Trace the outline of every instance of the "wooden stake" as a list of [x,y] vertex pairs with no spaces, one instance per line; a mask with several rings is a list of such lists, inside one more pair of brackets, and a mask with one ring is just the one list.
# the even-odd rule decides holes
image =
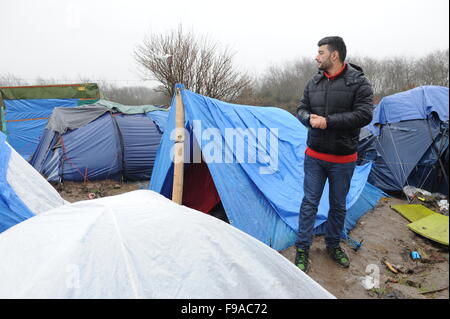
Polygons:
[[428,291],[425,291],[419,293],[421,294],[426,294],[430,293],[439,292],[445,290],[449,288],[449,286],[444,286],[446,287],[441,288]]
[[174,175],[172,195],[172,200],[177,203],[181,205],[182,204],[183,190],[184,164],[184,141],[185,137],[184,130],[184,108],[182,100],[180,88],[176,88],[176,133],[174,149]]
[[84,185],[86,185],[87,177],[87,167],[85,168],[84,181]]

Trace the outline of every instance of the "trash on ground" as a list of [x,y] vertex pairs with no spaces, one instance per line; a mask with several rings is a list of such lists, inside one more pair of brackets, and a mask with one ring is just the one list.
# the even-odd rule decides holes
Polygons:
[[449,286],[445,286],[445,287],[432,290],[427,291],[423,291],[419,293],[421,294],[426,294],[430,293],[439,292],[445,290],[449,288]]
[[412,223],[407,225],[409,229],[429,239],[444,245],[449,246],[449,217],[442,215],[438,213],[434,213],[434,214],[416,221]]
[[390,271],[396,274],[398,274],[398,270],[389,262],[385,259],[387,258],[383,258],[381,261],[382,261]]
[[420,203],[433,210],[440,213],[448,216],[449,207],[448,206],[448,197],[440,193],[431,193],[425,190],[411,186],[404,186],[403,191],[408,198],[411,204]]
[[391,208],[400,214],[410,222],[414,222],[430,215],[434,214],[435,212],[419,204],[414,204],[410,205],[392,205]]
[[410,254],[410,255],[413,260],[417,260],[421,259],[421,258],[420,254],[416,251],[412,251]]
[[449,210],[449,205],[448,200],[443,200],[445,199],[438,201],[439,212],[447,216],[448,216]]
[[408,224],[407,227],[418,234],[441,244],[449,246],[449,217],[435,212],[422,205],[418,204],[414,205],[392,205],[391,208],[395,210],[412,223]]

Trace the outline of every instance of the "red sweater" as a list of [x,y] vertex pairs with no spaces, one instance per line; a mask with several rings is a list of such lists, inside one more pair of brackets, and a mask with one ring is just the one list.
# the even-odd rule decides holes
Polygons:
[[308,147],[307,147],[305,153],[309,156],[325,161],[335,163],[348,163],[353,162],[357,160],[357,154],[356,152],[352,154],[348,155],[338,155],[323,153],[318,152]]
[[324,72],[324,74],[328,79],[333,80],[343,72],[346,66],[346,63],[344,63],[340,70],[336,73],[334,75],[330,75],[326,72]]

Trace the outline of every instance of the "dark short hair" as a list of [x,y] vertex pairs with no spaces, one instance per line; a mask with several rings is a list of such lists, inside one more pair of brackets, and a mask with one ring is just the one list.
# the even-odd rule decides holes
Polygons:
[[331,36],[321,39],[318,43],[319,47],[323,45],[328,45],[328,47],[331,52],[336,51],[338,51],[341,63],[342,62],[344,62],[346,57],[347,49],[346,51],[346,46],[342,38],[338,36]]

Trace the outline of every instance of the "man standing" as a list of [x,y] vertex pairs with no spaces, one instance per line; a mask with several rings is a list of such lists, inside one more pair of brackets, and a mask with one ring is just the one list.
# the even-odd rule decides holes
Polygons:
[[309,263],[309,249],[312,242],[312,234],[319,203],[327,178],[329,183],[329,201],[330,207],[326,227],[325,241],[327,251],[333,259],[343,267],[349,267],[350,262],[348,257],[339,245],[346,214],[346,197],[350,187],[350,183],[356,163],[360,128],[370,123],[372,118],[373,96],[371,85],[365,76],[360,67],[345,62],[346,54],[346,45],[341,37],[334,36],[324,38],[318,42],[318,52],[316,59],[319,71],[306,85],[303,97],[297,110],[297,117],[308,129],[307,146],[304,162],[304,197],[300,208],[299,229],[296,245],[297,249],[295,263],[302,271],[307,272]]

